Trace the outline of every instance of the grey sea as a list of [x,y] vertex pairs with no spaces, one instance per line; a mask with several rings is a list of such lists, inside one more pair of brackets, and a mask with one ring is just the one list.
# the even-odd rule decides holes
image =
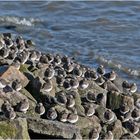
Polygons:
[[140,2],[133,1],[131,2],[125,1],[120,1],[112,2],[114,1],[98,2],[87,2],[85,1],[81,2],[67,1],[63,2],[47,1],[49,2],[43,1],[42,2],[36,1],[20,1],[22,2],[14,1],[7,1],[3,2],[0,2],[0,32],[10,32],[15,34],[22,35],[24,38],[33,39],[37,45],[37,49],[38,49],[44,52],[57,53],[64,54],[74,58],[82,64],[95,68],[102,63],[106,68],[108,72],[112,69],[118,72],[119,75],[125,79],[129,80],[131,82],[136,82],[140,90]]

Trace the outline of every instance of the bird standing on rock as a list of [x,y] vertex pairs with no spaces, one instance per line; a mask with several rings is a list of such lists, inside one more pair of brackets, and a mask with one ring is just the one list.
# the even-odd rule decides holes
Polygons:
[[114,118],[115,117],[114,113],[110,110],[109,109],[105,111],[104,116],[104,118],[108,121],[106,122],[111,122]]
[[11,108],[4,113],[6,118],[10,119],[11,120],[15,119],[16,115],[16,114],[13,108]]
[[51,108],[48,110],[46,116],[47,114],[47,119],[51,120],[55,120],[57,117],[57,113],[55,109],[56,108],[51,107],[53,108]]
[[42,87],[42,90],[46,92],[50,92],[52,89],[53,88],[52,81],[48,79],[46,79],[45,82]]
[[17,106],[17,110],[21,112],[26,113],[29,108],[29,103],[28,99],[23,99],[22,102],[21,100]]
[[132,83],[130,86],[130,91],[131,93],[135,93],[137,91],[137,87],[136,83]]
[[88,88],[89,84],[87,80],[85,78],[83,79],[79,82],[79,85],[81,89],[85,89]]
[[44,74],[46,78],[51,79],[53,78],[55,73],[54,68],[50,65],[46,70]]
[[42,103],[38,103],[35,109],[35,110],[39,115],[43,115],[45,112],[45,108]]
[[5,88],[8,83],[7,82],[5,79],[0,78],[0,89],[1,89]]
[[12,88],[17,91],[19,91],[23,88],[22,87],[21,83],[18,79],[12,82]]
[[62,122],[67,122],[68,113],[69,112],[65,110],[61,112],[60,112],[59,116],[59,120]]
[[68,122],[73,124],[77,122],[79,119],[79,117],[77,113],[77,109],[76,111],[75,109],[73,113],[69,113],[67,119]]
[[101,75],[104,75],[105,73],[105,69],[103,65],[101,65],[97,68],[97,72]]
[[93,128],[91,132],[89,134],[89,139],[92,140],[98,140],[99,138],[99,133],[97,129],[95,128]]

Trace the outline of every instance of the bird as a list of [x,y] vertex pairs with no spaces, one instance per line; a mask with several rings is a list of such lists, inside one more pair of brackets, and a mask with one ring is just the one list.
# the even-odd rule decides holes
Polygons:
[[140,98],[138,98],[135,102],[135,106],[139,109],[140,109]]
[[64,77],[60,76],[56,76],[56,81],[59,86],[63,86],[64,81],[65,81]]
[[52,61],[53,63],[54,57],[52,54],[49,53],[45,55],[47,56],[49,62],[51,63]]
[[131,116],[131,112],[129,110],[129,112],[120,116],[121,121],[124,123],[128,121],[132,118]]
[[87,80],[85,78],[83,79],[79,82],[79,85],[81,89],[85,89],[88,88],[89,84]]
[[119,109],[120,113],[123,115],[129,112],[130,110],[130,108],[126,105],[128,104],[122,104]]
[[90,78],[95,81],[96,80],[98,79],[98,75],[97,75],[96,71],[92,70],[91,72],[90,70]]
[[99,138],[99,133],[97,129],[95,128],[94,128],[90,131],[89,135],[89,139],[94,140],[98,140]]
[[32,51],[30,54],[29,58],[33,63],[37,58],[37,56],[36,51]]
[[45,112],[45,106],[44,108],[43,103],[39,102],[41,103],[39,103],[36,105],[35,110],[39,115],[43,115]]
[[43,54],[39,51],[36,51],[36,61],[40,61],[40,59],[42,55]]
[[17,106],[17,110],[21,112],[26,113],[29,108],[29,103],[28,99],[24,98],[26,99],[21,100],[18,104]]
[[44,84],[42,86],[42,90],[46,92],[50,92],[52,89],[53,88],[52,81],[48,79],[46,79]]
[[67,107],[72,108],[70,107],[74,107],[75,103],[75,100],[73,96],[72,95],[68,95],[67,98],[67,104],[66,102]]
[[5,79],[1,78],[0,79],[0,89],[1,89],[5,88],[8,83]]
[[63,105],[61,106],[65,106],[67,102],[67,98],[65,93],[63,91],[59,92],[56,96],[56,97],[58,104]]
[[10,110],[8,110],[4,113],[6,118],[10,119],[11,120],[15,119],[16,115],[16,114],[13,108],[10,108]]
[[136,108],[135,107],[131,113],[131,117],[132,115],[133,120],[138,121],[140,118],[140,110]]
[[63,83],[63,87],[67,90],[70,90],[71,88],[70,81],[69,80],[65,80]]
[[69,63],[67,65],[67,63],[63,65],[63,67],[67,73],[71,73],[72,72],[74,67],[73,64]]
[[126,122],[124,127],[129,130],[129,131],[135,135],[139,132],[139,125],[138,127],[137,123],[133,122],[135,121],[129,120],[127,123]]
[[54,58],[54,60],[53,60],[55,64],[56,65],[60,65],[61,63],[61,59],[60,55],[57,54]]
[[0,56],[3,58],[7,58],[9,54],[10,50],[9,48],[5,47],[1,49],[0,50]]
[[59,121],[63,122],[67,122],[68,112],[69,111],[63,110],[64,111],[60,112],[59,117]]
[[131,93],[135,93],[137,91],[137,87],[136,83],[132,83],[130,86],[130,91]]
[[13,81],[12,84],[12,88],[17,91],[20,91],[22,89],[22,85],[20,81],[17,79]]
[[43,53],[40,57],[39,62],[42,63],[49,64],[49,62],[48,57],[44,54]]
[[103,139],[106,140],[113,140],[114,138],[113,133],[110,131],[108,131],[105,135]]
[[4,40],[7,48],[9,48],[13,46],[13,42],[11,38],[7,37],[5,37]]
[[78,66],[77,64],[77,66],[73,68],[73,75],[77,77],[81,77],[82,75],[82,71],[79,64]]
[[115,71],[111,71],[109,74],[109,79],[110,81],[114,81],[116,79],[117,75]]
[[51,120],[55,120],[57,117],[57,113],[54,107],[52,107],[48,109],[47,112],[46,117],[47,115],[47,119]]
[[88,91],[86,95],[86,99],[87,101],[93,103],[91,102],[96,102],[96,94],[94,92],[90,91]]
[[2,105],[1,109],[4,114],[5,112],[10,110],[12,107],[8,100],[5,100],[3,104]]
[[106,122],[111,122],[115,117],[114,113],[110,110],[108,108],[104,113],[104,118],[108,121]]
[[78,114],[76,112],[74,113],[69,113],[67,119],[68,122],[73,124],[77,122],[79,118]]
[[103,65],[101,65],[97,68],[97,72],[101,75],[104,75],[105,73],[105,69]]
[[94,115],[95,111],[95,109],[93,105],[94,104],[90,104],[86,107],[85,108],[85,112],[86,116],[90,117]]
[[130,90],[130,85],[126,79],[125,82],[124,80],[122,84],[123,90],[124,88],[127,92],[128,91]]
[[44,74],[46,78],[51,79],[54,77],[55,72],[53,66],[50,65],[46,70]]
[[73,89],[77,89],[79,86],[79,81],[75,78],[74,78],[70,80],[70,84]]
[[96,81],[97,85],[101,86],[105,81],[101,75],[99,75]]
[[5,42],[1,36],[0,38],[0,49],[7,47],[6,46]]

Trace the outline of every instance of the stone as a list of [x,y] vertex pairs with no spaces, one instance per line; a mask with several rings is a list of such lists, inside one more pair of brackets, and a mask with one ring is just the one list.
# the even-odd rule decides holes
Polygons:
[[7,66],[2,68],[4,69],[2,70],[1,71],[2,67],[0,70],[0,77],[8,81],[9,82],[10,82],[17,79],[21,81],[23,87],[25,87],[28,83],[29,81],[25,75],[18,70],[13,66]]
[[119,109],[122,104],[122,103],[126,103],[132,111],[133,107],[134,109],[134,100],[132,96],[130,96],[124,95],[118,92],[112,91],[113,92],[108,92],[107,95],[107,107],[113,110],[115,109]]
[[82,137],[80,133],[80,129],[73,125],[67,123],[57,122],[59,121],[54,121],[43,119],[31,118],[29,118],[27,119],[29,131],[32,131],[34,133],[41,134],[49,136],[53,136],[57,138],[58,137],[72,139],[75,135],[76,139],[82,139]]
[[1,120],[0,123],[0,137],[3,139],[30,139],[28,132],[27,122],[25,118],[18,118],[16,119],[11,121],[5,120]]

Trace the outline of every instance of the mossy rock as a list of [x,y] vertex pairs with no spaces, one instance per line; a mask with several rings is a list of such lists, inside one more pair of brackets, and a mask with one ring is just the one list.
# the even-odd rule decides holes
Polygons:
[[23,64],[21,65],[19,71],[20,69],[20,72],[24,73],[25,72],[29,72],[28,67],[30,66],[27,64]]
[[4,122],[0,122],[0,136],[5,139],[11,138],[10,139],[17,137],[16,136],[16,132],[17,130],[15,126],[9,123]]
[[0,121],[0,135],[2,139],[30,139],[28,133],[27,122],[25,118],[19,118],[11,121],[5,120]]
[[116,92],[108,92],[107,95],[107,107],[111,109],[112,110],[119,109],[120,105],[122,102],[122,95],[121,97],[120,93]]

